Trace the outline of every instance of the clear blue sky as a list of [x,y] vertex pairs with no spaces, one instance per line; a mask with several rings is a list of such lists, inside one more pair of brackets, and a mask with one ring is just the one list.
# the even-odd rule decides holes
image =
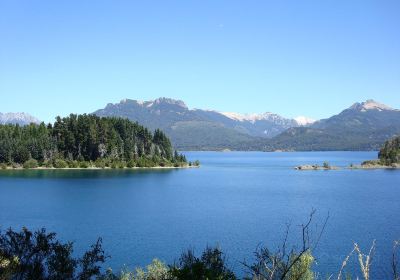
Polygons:
[[288,117],[305,115],[316,118],[328,117],[357,101],[372,98],[400,109],[400,1],[368,0],[263,1],[241,0],[122,1],[82,0],[38,1],[0,0],[0,112],[26,111],[48,122],[57,115],[90,112],[125,98],[148,100],[162,96],[183,99],[190,108],[204,108],[245,113],[272,111]]

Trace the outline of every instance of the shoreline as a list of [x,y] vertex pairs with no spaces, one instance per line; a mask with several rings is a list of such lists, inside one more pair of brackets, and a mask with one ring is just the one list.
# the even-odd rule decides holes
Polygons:
[[308,165],[302,165],[294,167],[295,170],[302,171],[321,171],[342,170],[371,170],[386,169],[390,169],[395,170],[400,169],[400,164],[390,166],[382,165],[357,165],[342,167],[334,166],[326,167],[315,165],[310,165],[306,164]]
[[8,167],[4,169],[0,169],[0,171],[21,170],[44,170],[48,171],[53,170],[130,170],[151,169],[185,169],[196,168],[200,168],[200,166],[181,166],[177,167],[171,166],[157,166],[153,167],[130,167],[118,168],[104,167],[106,168],[95,167],[81,168],[83,167],[71,168],[64,168],[46,167],[26,168],[20,167],[16,168],[10,167]]

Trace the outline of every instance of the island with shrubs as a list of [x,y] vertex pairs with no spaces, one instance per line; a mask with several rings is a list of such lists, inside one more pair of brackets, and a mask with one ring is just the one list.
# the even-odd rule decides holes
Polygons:
[[[400,169],[400,136],[398,136],[393,138],[386,141],[383,146],[380,150],[378,154],[378,159],[365,161],[358,165],[352,164],[345,168],[350,169]],[[317,164],[307,164],[294,167],[297,170],[337,170],[341,168],[335,166],[331,166],[328,162],[324,162],[321,166]]]
[[188,162],[185,156],[174,150],[169,138],[160,130],[151,131],[135,122],[120,118],[99,117],[94,115],[71,115],[65,118],[57,117],[54,124],[32,124],[24,126],[14,125],[0,125],[0,169],[68,169],[89,168],[93,169],[120,168],[170,168],[199,167],[199,161]]

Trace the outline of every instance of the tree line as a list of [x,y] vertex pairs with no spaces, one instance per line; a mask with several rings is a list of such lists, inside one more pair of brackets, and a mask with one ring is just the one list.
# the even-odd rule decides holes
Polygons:
[[179,166],[187,163],[185,156],[174,150],[168,137],[159,129],[152,132],[135,122],[120,118],[107,118],[84,114],[80,115],[72,114],[66,118],[57,117],[54,124],[32,124],[24,126],[17,125],[0,125],[0,163],[4,165],[24,165],[28,168],[40,166],[64,168],[69,167],[87,167],[91,165],[99,167],[137,167],[168,166],[172,165]]

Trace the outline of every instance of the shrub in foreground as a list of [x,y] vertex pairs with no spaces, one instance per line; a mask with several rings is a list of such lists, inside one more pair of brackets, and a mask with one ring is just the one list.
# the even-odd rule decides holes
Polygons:
[[182,254],[178,263],[170,267],[173,279],[212,279],[231,280],[235,280],[236,278],[235,274],[226,266],[224,256],[221,250],[217,248],[206,248],[201,257],[196,257],[193,252],[194,251],[189,250],[188,252]]
[[[57,241],[55,233],[47,233],[44,229],[33,233],[24,228],[21,232],[15,232],[10,229],[5,232],[0,232],[0,280],[12,279],[47,280],[53,279],[82,280],[94,279],[99,280],[214,280],[232,280],[239,279],[227,265],[224,254],[218,247],[213,248],[207,247],[200,256],[196,256],[191,249],[183,254],[176,263],[168,266],[162,262],[156,259],[146,267],[133,270],[124,269],[120,274],[114,274],[110,268],[105,273],[101,273],[100,266],[106,258],[102,249],[100,239],[80,258],[75,258],[73,254],[73,244]],[[254,262],[249,265],[244,263],[248,276],[244,280],[301,280],[334,279],[339,280],[358,279],[371,280],[370,272],[375,246],[375,241],[368,253],[362,252],[359,246],[355,243],[352,251],[345,257],[338,273],[330,275],[326,278],[319,278],[312,268],[315,262],[312,252],[318,244],[320,235],[325,227],[326,222],[321,231],[317,233],[318,239],[311,242],[311,215],[309,220],[305,225],[301,225],[302,239],[300,246],[289,247],[288,241],[289,226],[281,246],[277,251],[272,251],[265,247],[260,247],[255,253]],[[399,280],[398,263],[400,241],[394,243],[392,255],[392,277],[386,277],[385,279]],[[354,278],[345,271],[352,255],[356,255],[358,262],[359,272],[352,269],[352,273],[357,273]]]
[[27,279],[31,280],[70,279],[88,280],[101,275],[100,264],[104,263],[106,258],[103,252],[101,238],[80,258],[73,257],[73,245],[71,242],[67,243],[63,243],[57,240],[55,233],[47,233],[44,229],[34,232],[28,230],[24,227],[21,232],[15,232],[10,229],[4,233],[0,231],[0,279]]

